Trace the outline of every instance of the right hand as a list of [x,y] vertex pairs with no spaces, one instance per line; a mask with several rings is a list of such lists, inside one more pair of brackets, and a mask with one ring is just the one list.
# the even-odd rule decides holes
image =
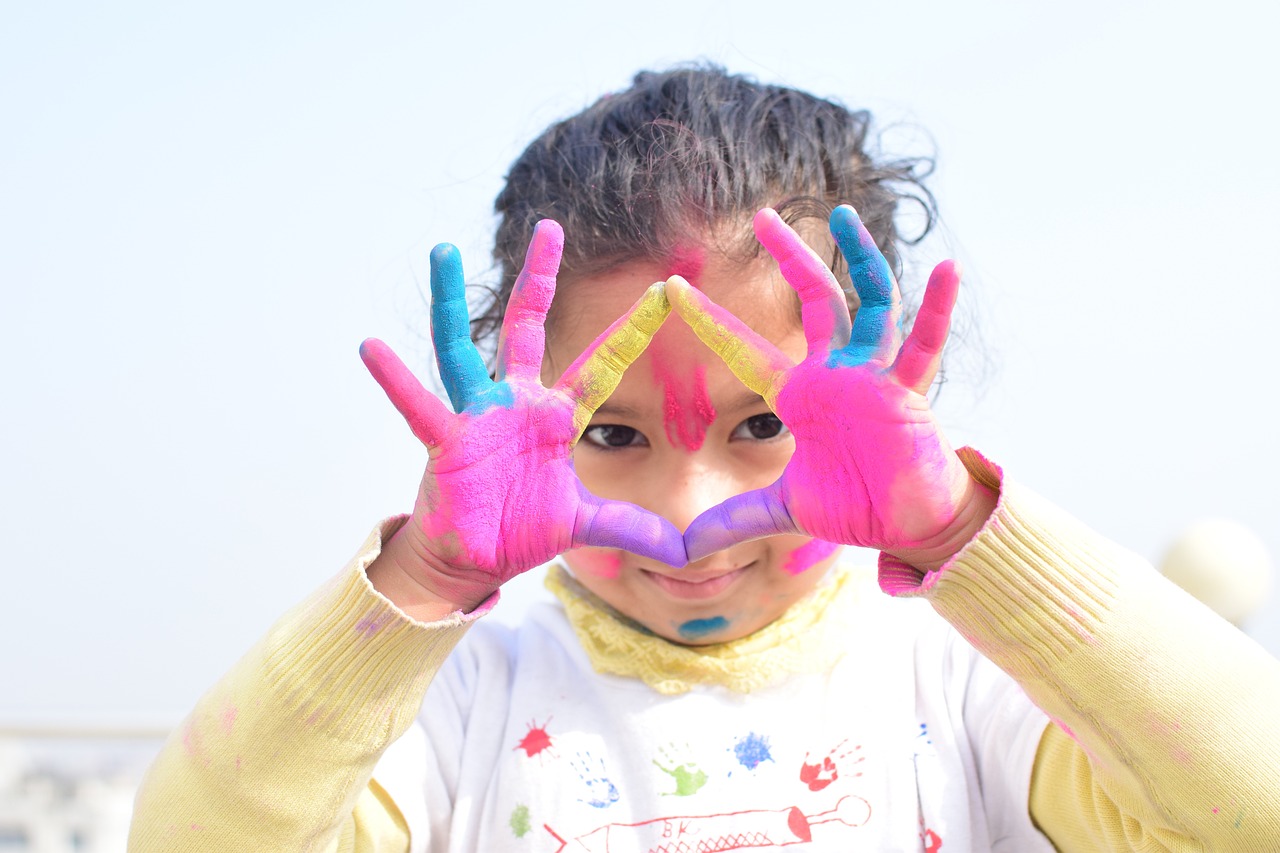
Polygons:
[[564,234],[556,222],[544,219],[537,225],[509,302],[499,343],[496,379],[491,379],[470,338],[461,262],[456,247],[443,243],[431,253],[432,331],[437,361],[454,413],[429,392],[383,342],[369,338],[361,347],[362,360],[430,454],[412,516],[379,557],[381,577],[374,585],[399,605],[438,617],[455,610],[470,611],[486,600],[502,583],[575,547],[590,545],[622,549],[679,567],[687,561],[682,535],[670,522],[633,504],[604,500],[586,491],[572,468],[573,448],[596,408],[612,394],[625,370],[643,351],[670,311],[662,284],[652,286],[627,313],[601,334],[550,389],[541,384],[546,314],[553,299]]

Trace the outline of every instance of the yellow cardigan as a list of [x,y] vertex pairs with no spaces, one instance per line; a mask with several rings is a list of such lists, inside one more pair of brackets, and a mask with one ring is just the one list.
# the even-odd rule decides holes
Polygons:
[[[969,451],[961,453],[973,474],[1001,492],[999,506],[981,533],[945,568],[928,576],[882,559],[881,582],[925,598],[981,652],[1008,672],[1058,725],[1046,728],[1035,762],[1029,808],[1038,826],[1060,850],[1280,851],[1280,733],[1270,719],[1280,706],[1280,662],[1130,553],[1103,539],[1016,483],[1001,483],[999,470]],[[409,843],[404,819],[370,774],[383,751],[412,723],[431,679],[476,615],[456,614],[432,625],[413,622],[372,589],[363,572],[401,520],[381,524],[345,571],[288,614],[206,695],[165,745],[138,793],[129,851],[405,851]]]

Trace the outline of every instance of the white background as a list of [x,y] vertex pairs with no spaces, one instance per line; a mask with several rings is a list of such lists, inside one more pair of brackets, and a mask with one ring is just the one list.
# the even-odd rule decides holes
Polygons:
[[[359,340],[377,334],[423,370],[429,358],[424,304],[427,252],[436,241],[457,242],[475,278],[486,278],[491,201],[511,160],[541,127],[626,84],[634,70],[702,58],[872,109],[884,124],[909,123],[891,145],[935,143],[943,226],[923,262],[954,254],[967,264],[966,334],[939,408],[955,441],[975,444],[1018,478],[1153,561],[1188,521],[1211,514],[1245,522],[1280,554],[1275,348],[1280,286],[1274,258],[1280,227],[1275,12],[1272,4],[1159,2],[654,2],[635,4],[248,3],[10,3],[0,22],[0,541],[0,723],[173,725],[203,690],[285,609],[338,569],[378,517],[409,509],[425,455],[356,358]],[[1247,627],[1273,652],[1280,652],[1280,605],[1275,594]],[[524,583],[502,605],[511,619],[538,584]]]

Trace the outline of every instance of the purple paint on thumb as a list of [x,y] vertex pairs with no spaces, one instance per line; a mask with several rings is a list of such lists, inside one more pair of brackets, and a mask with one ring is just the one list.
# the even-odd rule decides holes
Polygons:
[[602,500],[589,492],[579,483],[580,502],[575,520],[572,538],[574,546],[594,546],[619,549],[680,568],[688,562],[685,550],[685,542],[679,530],[667,520],[633,504],[617,501]]
[[691,562],[737,543],[773,535],[803,532],[797,527],[781,497],[781,480],[766,488],[737,495],[702,513],[687,528],[684,535],[686,552]]

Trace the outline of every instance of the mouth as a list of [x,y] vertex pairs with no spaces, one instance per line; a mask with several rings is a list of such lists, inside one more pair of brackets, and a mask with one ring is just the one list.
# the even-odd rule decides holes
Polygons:
[[746,571],[749,566],[724,572],[696,575],[692,573],[682,577],[676,577],[647,570],[643,572],[652,582],[669,595],[675,598],[690,600],[701,600],[713,598],[725,591],[737,581]]

